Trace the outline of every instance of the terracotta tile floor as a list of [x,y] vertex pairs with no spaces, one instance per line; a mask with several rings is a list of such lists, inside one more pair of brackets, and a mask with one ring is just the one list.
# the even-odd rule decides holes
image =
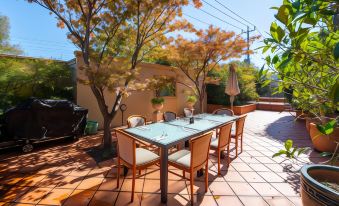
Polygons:
[[[6,152],[0,155],[0,205],[17,205],[21,203],[29,205],[152,205],[160,205],[160,194],[159,167],[153,167],[141,172],[143,176],[136,180],[136,190],[134,203],[130,204],[131,178],[130,174],[123,178],[118,189],[116,189],[116,175],[115,160],[110,160],[98,163],[85,152],[90,148],[100,144],[100,135],[81,138],[78,142],[56,143],[55,147],[39,148],[34,153],[26,154]],[[303,155],[300,162],[293,162],[281,157],[271,159],[273,154],[283,147],[282,142],[291,137],[298,146],[312,146],[303,122],[295,121],[289,113],[282,113],[263,111],[257,111],[248,114],[245,127],[243,152],[239,154],[238,158],[234,158],[234,149],[231,153],[232,162],[227,169],[226,160],[222,160],[221,170],[222,176],[217,177],[216,155],[211,152],[209,167],[209,185],[208,192],[204,193],[203,177],[196,178],[194,189],[194,201],[196,205],[283,205],[301,205],[299,190],[300,183],[298,170],[305,163],[324,161],[317,152],[312,151],[307,155]],[[169,184],[168,205],[190,205],[189,181],[185,180],[180,176],[169,173]],[[170,168],[172,172],[181,175],[181,171]]]

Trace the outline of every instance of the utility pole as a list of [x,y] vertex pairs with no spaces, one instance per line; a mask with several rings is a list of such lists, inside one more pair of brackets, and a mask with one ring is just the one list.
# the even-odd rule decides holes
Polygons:
[[249,52],[250,48],[250,41],[249,43],[250,39],[250,32],[252,32],[256,30],[256,29],[255,25],[254,27],[251,31],[249,28],[249,26],[247,26],[247,31],[245,32],[246,31],[242,31],[242,33],[247,33],[247,49],[248,53],[247,54],[247,58],[245,59],[245,63],[246,61],[249,65],[250,63],[250,56]]

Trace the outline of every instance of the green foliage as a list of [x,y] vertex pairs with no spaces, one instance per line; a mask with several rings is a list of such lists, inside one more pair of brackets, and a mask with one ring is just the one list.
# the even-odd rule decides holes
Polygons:
[[163,99],[165,98],[160,97],[156,97],[151,99],[151,103],[155,105],[156,104],[163,104],[165,100]]
[[197,101],[197,97],[194,95],[191,95],[187,96],[187,102],[192,103],[196,103]]
[[[237,65],[236,70],[240,90],[240,94],[235,97],[234,105],[242,105],[247,103],[250,101],[256,100],[259,96],[256,90],[256,75],[257,69],[252,65],[248,65],[247,63],[239,62],[232,62]],[[220,85],[208,84],[207,87],[207,103],[211,104],[230,105],[229,96],[225,92],[225,86],[229,73],[228,65],[221,65],[221,69],[215,70],[209,73],[209,77],[220,78]]]
[[7,17],[5,16],[1,16],[0,14],[0,54],[18,54],[22,53],[20,49],[19,49],[17,45],[11,45],[9,42],[9,21]]
[[32,96],[40,98],[61,99],[73,99],[73,83],[71,70],[67,63],[48,60],[8,57],[2,56],[4,57],[0,57],[0,110],[5,110],[21,101],[26,99]]
[[338,15],[338,10],[339,2],[332,0],[316,0],[312,1],[308,0],[284,0],[282,5],[276,9],[277,13],[275,17],[277,21],[272,22],[270,32],[271,37],[264,40],[265,46],[262,48],[264,53],[271,50],[272,54],[266,57],[267,64],[278,76],[282,80],[279,84],[278,91],[282,92],[288,90],[293,91],[292,95],[296,106],[300,109],[307,111],[317,116],[332,114],[339,110],[339,85],[338,81],[339,75],[338,59],[339,55],[339,31],[334,24],[334,15]]
[[279,152],[275,153],[272,157],[272,158],[283,155],[286,155],[287,158],[294,159],[298,157],[300,155],[307,152],[310,149],[306,147],[304,148],[293,147],[293,140],[289,139],[285,141],[284,146],[285,148],[280,150]]
[[329,135],[329,134],[333,133],[337,123],[337,120],[335,119],[333,120],[332,120],[328,122],[327,123],[322,125],[323,124],[317,124],[317,128],[321,133],[325,135]]

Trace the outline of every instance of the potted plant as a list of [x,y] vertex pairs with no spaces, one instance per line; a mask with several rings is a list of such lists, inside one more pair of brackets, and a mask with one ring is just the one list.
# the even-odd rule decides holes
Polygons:
[[189,95],[188,97],[187,95],[187,102],[186,100],[187,106],[188,108],[192,110],[194,106],[197,101],[197,97],[193,95]]
[[155,109],[155,112],[158,113],[159,113],[162,108],[163,108],[164,98],[160,97],[154,97],[156,98],[152,98],[151,101],[153,109]]

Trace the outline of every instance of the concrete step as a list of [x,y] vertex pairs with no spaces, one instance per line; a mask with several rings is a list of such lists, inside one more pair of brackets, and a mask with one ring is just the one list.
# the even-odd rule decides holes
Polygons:
[[288,101],[284,98],[272,97],[259,97],[259,102],[279,102],[283,103]]
[[258,102],[257,103],[257,109],[259,110],[276,111],[283,111],[287,110],[291,108],[290,104],[282,102],[264,102],[260,101]]

